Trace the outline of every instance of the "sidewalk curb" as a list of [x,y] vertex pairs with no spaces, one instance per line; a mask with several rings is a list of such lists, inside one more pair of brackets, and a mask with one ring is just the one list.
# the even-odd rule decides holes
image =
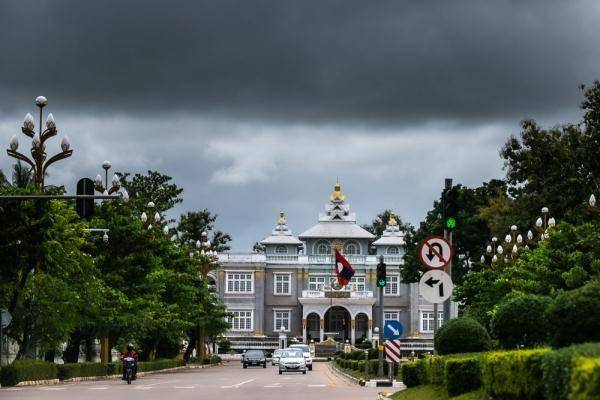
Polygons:
[[[81,377],[74,377],[62,381],[58,379],[27,381],[18,382],[14,387],[34,386],[49,385],[55,385],[63,383],[76,383],[86,381],[118,380],[122,378],[122,374],[112,374],[114,375]],[[158,373],[173,372],[186,369],[209,368],[217,365],[195,365],[189,366],[183,366],[151,371],[138,372],[137,376],[141,377]]]
[[349,380],[350,382],[360,386],[364,386],[365,382],[364,380],[356,378],[344,372],[336,367],[332,361],[329,365],[330,370],[335,374],[340,376],[345,379]]

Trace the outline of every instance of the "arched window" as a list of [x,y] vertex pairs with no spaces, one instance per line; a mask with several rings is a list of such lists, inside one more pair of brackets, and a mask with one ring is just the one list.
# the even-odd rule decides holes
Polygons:
[[315,250],[315,254],[320,255],[329,255],[330,253],[330,245],[328,241],[322,240],[316,243],[314,248]]
[[349,255],[356,255],[360,254],[360,246],[357,242],[353,241],[349,241],[344,244],[344,254]]
[[398,247],[394,246],[387,248],[387,254],[396,255],[400,254],[398,253],[400,252]]
[[277,254],[287,254],[288,252],[288,250],[286,246],[281,246],[281,245],[276,247],[275,252]]

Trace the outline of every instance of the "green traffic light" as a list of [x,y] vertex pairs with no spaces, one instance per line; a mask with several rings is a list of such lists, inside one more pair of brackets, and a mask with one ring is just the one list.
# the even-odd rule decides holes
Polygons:
[[456,219],[454,217],[450,217],[446,219],[446,227],[450,229],[454,229],[456,227],[457,223]]
[[384,287],[386,285],[386,281],[384,280],[379,280],[378,284],[379,284],[380,287]]

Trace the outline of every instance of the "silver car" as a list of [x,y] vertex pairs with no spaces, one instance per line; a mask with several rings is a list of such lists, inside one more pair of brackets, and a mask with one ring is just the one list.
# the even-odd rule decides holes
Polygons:
[[283,350],[280,356],[279,363],[279,372],[280,376],[283,372],[301,372],[306,375],[307,368],[305,359],[301,349],[288,348]]
[[272,366],[277,365],[279,364],[280,356],[283,351],[282,349],[278,349],[274,351],[272,355]]

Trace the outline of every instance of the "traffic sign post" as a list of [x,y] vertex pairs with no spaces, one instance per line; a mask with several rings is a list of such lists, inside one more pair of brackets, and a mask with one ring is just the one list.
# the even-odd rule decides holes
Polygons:
[[429,269],[443,269],[450,263],[453,255],[453,250],[450,244],[445,238],[438,236],[431,236],[420,242],[418,249],[418,256],[419,260],[423,266]]
[[443,302],[451,296],[453,288],[453,284],[451,278],[446,272],[439,270],[430,270],[421,277],[419,284],[419,293],[428,301],[435,304]]
[[387,320],[386,322],[385,320],[384,331],[385,337],[388,339],[397,339],[401,337],[403,332],[403,328],[402,324],[398,321],[394,320]]
[[385,343],[386,361],[392,363],[399,363],[401,359],[401,344],[400,340],[387,340]]

